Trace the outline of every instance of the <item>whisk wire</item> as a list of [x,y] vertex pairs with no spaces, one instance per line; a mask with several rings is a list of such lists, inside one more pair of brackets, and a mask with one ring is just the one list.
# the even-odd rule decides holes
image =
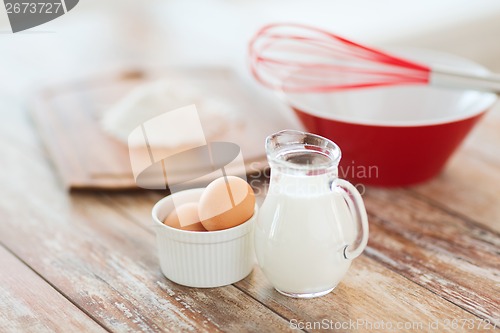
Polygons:
[[316,28],[298,24],[272,24],[262,28],[251,41],[249,49],[252,73],[264,85],[277,89],[298,92],[323,92],[357,88],[403,84],[422,84],[428,82],[430,69],[426,66],[393,56],[381,51],[354,42],[326,31]]

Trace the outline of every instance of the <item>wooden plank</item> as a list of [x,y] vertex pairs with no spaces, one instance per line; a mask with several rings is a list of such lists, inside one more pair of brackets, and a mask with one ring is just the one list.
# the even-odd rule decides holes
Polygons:
[[0,181],[3,185],[3,198],[0,202],[0,240],[14,253],[21,258],[37,272],[108,329],[114,331],[195,331],[200,332],[235,331],[263,331],[270,326],[279,331],[288,331],[287,323],[284,319],[232,286],[214,289],[195,289],[179,286],[165,279],[159,270],[153,234],[145,231],[115,211],[113,207],[102,203],[102,199],[94,194],[68,196],[58,184],[52,171],[37,150],[20,151],[12,146],[0,141],[2,171]]
[[464,157],[473,154],[473,156],[469,158],[475,158],[479,157],[483,160],[500,168],[500,103],[497,102],[496,106],[486,114],[466,140],[464,146]]
[[[137,189],[130,165],[128,145],[107,134],[101,127],[99,121],[103,114],[117,101],[125,96],[135,87],[158,78],[178,79],[201,89],[211,97],[221,99],[232,108],[235,121],[215,135],[207,137],[207,141],[223,141],[237,143],[241,150],[247,172],[253,172],[251,163],[265,160],[263,143],[267,135],[290,123],[278,113],[265,116],[270,120],[262,124],[261,118],[270,104],[265,101],[254,101],[247,88],[233,72],[226,68],[213,68],[209,67],[201,70],[188,69],[184,70],[160,70],[140,76],[124,76],[112,75],[116,79],[104,78],[100,81],[93,79],[71,83],[61,89],[49,88],[42,91],[32,106],[32,113],[41,137],[66,187],[70,189],[84,189],[114,190]],[[139,148],[136,155],[147,158],[143,165],[150,165],[149,155],[145,146]],[[184,149],[183,147],[161,149],[166,157]],[[164,185],[163,173],[151,180],[156,184]],[[190,175],[194,172],[187,166],[181,169]],[[280,118],[278,122],[272,122],[276,118]]]
[[0,332],[7,332],[106,332],[106,330],[80,310],[73,304],[3,247],[0,245]]
[[500,232],[500,168],[484,161],[481,157],[476,154],[470,154],[465,150],[459,153],[451,160],[446,169],[439,177],[425,184],[409,189],[410,192],[414,192],[416,196],[448,211],[474,221],[488,229]]
[[[421,324],[423,330],[433,323],[441,323],[440,329],[445,330],[445,323],[450,322],[454,319],[471,320],[475,322],[478,318],[444,300],[440,296],[430,292],[407,279],[391,271],[371,258],[364,256],[355,261],[348,274],[336,290],[332,293],[322,298],[307,301],[292,299],[275,292],[258,267],[255,268],[251,276],[235,284],[239,288],[289,320],[296,319],[304,324],[331,320],[338,325],[359,320],[366,323],[354,325],[358,331],[365,332],[373,331],[373,325],[379,324],[383,321],[395,326],[399,323],[409,325],[413,324],[419,328]],[[157,193],[152,193],[147,196],[107,195],[111,203],[118,205],[124,214],[146,229],[151,229],[149,219],[151,207],[162,195]]]
[[[421,195],[416,198],[410,192],[398,190],[381,190],[371,189],[366,199],[372,215],[372,225],[370,246],[367,252],[370,256],[386,265],[391,262],[389,267],[440,295],[449,301],[458,305],[488,321],[498,321],[498,306],[495,291],[499,284],[495,274],[499,274],[497,248],[500,239],[495,232],[474,223],[465,216],[465,220],[448,213],[456,208],[449,203],[453,203],[457,207],[463,207],[459,204],[468,198],[462,197],[453,201],[447,199],[447,188],[455,194],[453,185],[466,177],[459,175],[453,178],[454,182],[449,180],[442,184],[441,201],[428,203],[429,199]],[[128,215],[148,229],[147,218],[152,203],[161,196],[150,194],[151,198],[140,198],[144,203],[142,211],[132,204],[135,199],[124,196],[113,196],[112,199],[117,202]],[[479,211],[491,208],[494,215],[498,210],[498,205],[492,204],[499,198],[494,193],[499,189],[494,186],[496,178],[488,180],[490,192],[476,188],[474,195],[489,199],[486,205],[480,206],[481,200],[471,202],[465,206],[474,207]],[[482,170],[473,175],[485,175],[493,168],[489,163],[476,159],[468,159],[461,162],[461,167],[454,170]],[[418,223],[422,229],[408,231],[408,226],[400,222],[401,214],[412,214],[417,211],[427,224]],[[414,262],[411,257],[393,255],[407,246],[410,253],[419,252],[426,252],[424,263]],[[411,242],[420,237],[426,237],[425,230],[437,218],[441,224],[432,226],[436,228],[436,235],[427,239],[423,244]],[[387,218],[385,210],[394,210],[389,219],[392,223],[392,228],[398,232],[379,226],[382,220],[380,216]],[[441,268],[451,276],[441,276],[432,271],[434,260],[438,260]],[[453,248],[457,246],[457,239],[462,240],[465,245],[458,251]],[[399,233],[412,235],[410,242],[405,238],[401,239]],[[397,201],[393,202],[393,198],[398,198],[406,203],[401,205]],[[405,274],[405,270],[414,270],[414,275]],[[417,222],[410,219],[410,227]],[[419,280],[432,279],[425,283]],[[492,226],[491,219],[486,225]],[[431,249],[419,249],[426,246]],[[467,190],[464,194],[471,194]],[[446,282],[445,287],[440,284]],[[411,200],[411,205],[406,204]],[[438,258],[433,258],[434,253]],[[383,201],[378,197],[384,197]],[[149,206],[145,203],[150,202]]]
[[[94,114],[95,110],[85,104],[85,96],[92,92],[90,88],[79,82],[73,90],[64,89],[62,93],[56,93],[51,89],[42,93],[32,104],[33,117],[41,137],[66,187],[71,188],[87,187],[92,188],[135,188],[135,183],[131,172],[127,146],[106,135],[98,126],[98,116]],[[109,83],[106,79],[101,87],[108,92],[108,99],[101,103],[111,103],[140,83],[136,80],[123,80],[116,84],[121,91],[117,93],[113,86],[109,90]],[[92,176],[91,169],[95,163],[99,166],[104,176]]]
[[[467,319],[477,318],[468,313],[367,258],[357,260],[345,281],[334,293],[318,300],[302,301],[281,297],[273,291],[257,269],[248,280],[254,287],[238,285],[239,293],[232,287],[203,291],[171,285],[158,271],[151,232],[140,228],[106,199],[93,195],[76,195],[68,198],[57,184],[52,172],[44,162],[38,149],[21,151],[0,141],[1,161],[3,168],[0,178],[6,198],[0,205],[0,217],[7,222],[0,226],[0,238],[47,279],[64,288],[64,292],[113,330],[150,330],[165,328],[216,330],[217,326],[198,326],[200,320],[217,323],[224,329],[268,329],[274,325],[279,329],[286,329],[289,323],[280,316],[290,319],[297,313],[302,320],[333,317],[343,319],[350,318],[351,313],[364,314],[375,321],[382,313],[386,320],[444,320],[456,316]],[[149,223],[149,211],[155,198],[154,194],[142,204],[129,199],[141,223]],[[391,206],[395,197],[403,197],[404,193],[387,191],[388,199],[374,206]],[[377,232],[376,227],[371,236],[378,233],[382,240],[394,243],[392,231]],[[404,311],[393,305],[399,299],[418,308]],[[194,319],[181,317],[182,312],[189,311],[185,304],[199,313]],[[280,314],[276,316],[258,303],[245,296],[247,293]],[[241,320],[253,322],[241,328]],[[256,312],[264,312],[263,319],[258,319]],[[350,296],[362,289],[361,296]],[[407,239],[398,244],[404,249]],[[355,282],[343,291],[353,278]],[[246,307],[254,309],[245,315]],[[269,319],[273,319],[267,325],[261,322]],[[395,216],[391,218],[395,224],[399,221]],[[389,267],[388,260],[379,259]],[[409,294],[417,295],[408,301]],[[26,243],[34,245],[29,247],[21,246]],[[30,205],[22,205],[27,199]],[[269,295],[269,301],[261,296]],[[365,292],[366,285],[371,292]],[[216,309],[220,302],[222,309]],[[370,285],[371,278],[376,282]],[[402,285],[401,290],[394,287]]]
[[[386,268],[362,254],[353,264],[346,276],[333,292],[325,296],[305,301],[284,296],[275,291],[258,268],[254,271],[250,277],[237,283],[236,286],[283,316],[291,319],[295,319],[305,325],[317,323],[325,325],[318,328],[333,327],[336,331],[375,332],[414,332],[418,331],[437,332],[451,331],[456,332],[471,332],[467,327],[460,327],[452,328],[450,323],[454,320],[459,321],[461,326],[464,322],[473,322],[477,331],[481,331],[478,326],[482,321],[469,313],[445,301],[438,295],[434,294]],[[327,331],[312,327],[309,331]]]
[[489,228],[500,232],[500,185],[500,105],[486,115],[458,153],[454,156],[440,176],[430,182],[416,187],[411,190],[429,199],[436,204],[449,210],[467,217]]
[[367,254],[411,280],[472,313],[493,323],[500,324],[500,305],[498,301],[500,280],[500,262],[499,258],[500,238],[498,234],[466,219],[459,218],[409,195],[403,190],[390,191],[378,189],[370,189],[365,196],[365,202],[368,210],[371,214],[371,236]]

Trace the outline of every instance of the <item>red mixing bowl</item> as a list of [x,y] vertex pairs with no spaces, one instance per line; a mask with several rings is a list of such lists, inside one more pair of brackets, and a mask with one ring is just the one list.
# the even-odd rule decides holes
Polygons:
[[[497,99],[496,94],[474,91],[467,91],[427,86],[399,86],[395,87],[370,88],[330,93],[284,93],[287,101],[308,131],[331,139],[341,147],[343,157],[339,169],[339,177],[348,179],[352,182],[389,187],[410,185],[420,183],[430,179],[440,173],[446,162],[484,113],[493,106]],[[484,68],[468,60],[439,52],[417,49],[400,49],[392,51],[407,58],[431,64],[447,65],[478,72],[485,71]]]

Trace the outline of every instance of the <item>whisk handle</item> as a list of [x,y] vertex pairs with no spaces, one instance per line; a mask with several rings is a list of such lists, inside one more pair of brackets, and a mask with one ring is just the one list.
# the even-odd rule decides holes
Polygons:
[[452,69],[433,66],[431,69],[429,79],[429,84],[437,86],[477,90],[488,91],[496,93],[500,93],[500,75],[487,73],[483,74],[478,74]]

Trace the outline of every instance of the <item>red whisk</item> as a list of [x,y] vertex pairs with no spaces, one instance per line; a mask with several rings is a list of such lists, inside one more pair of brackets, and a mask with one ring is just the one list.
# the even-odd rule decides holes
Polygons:
[[290,92],[325,92],[359,88],[408,84],[429,84],[459,88],[500,92],[500,76],[491,74],[478,74],[446,68],[431,67],[401,58],[376,49],[359,44],[323,30],[299,24],[271,24],[262,28],[251,41],[249,48],[252,73],[261,83],[269,87]]

